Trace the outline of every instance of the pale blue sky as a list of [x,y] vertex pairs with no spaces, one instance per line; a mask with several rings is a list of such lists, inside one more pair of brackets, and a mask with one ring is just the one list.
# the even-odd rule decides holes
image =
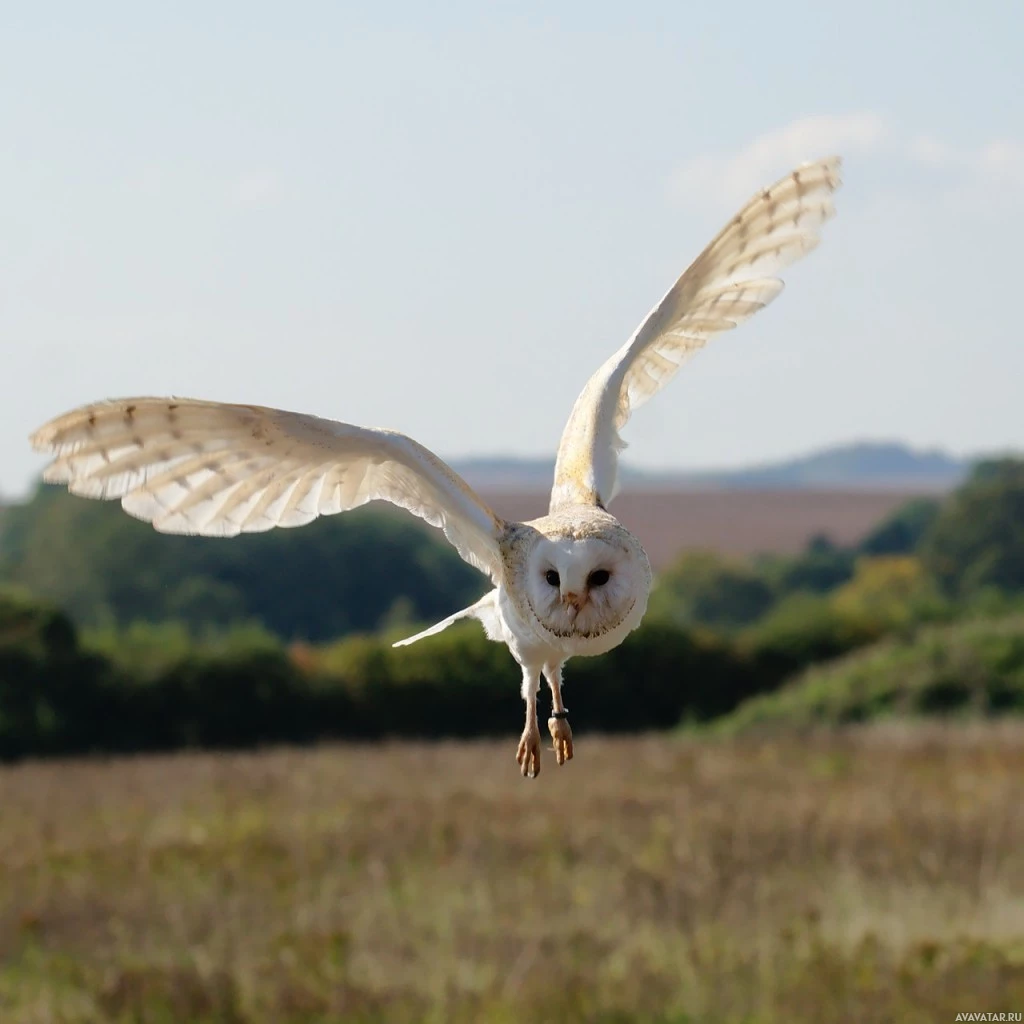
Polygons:
[[489,453],[552,454],[571,404],[589,373],[625,340],[652,304],[748,195],[801,160],[839,151],[847,158],[838,214],[817,254],[787,272],[788,289],[770,309],[705,351],[629,424],[630,461],[650,468],[738,465],[856,438],[893,438],[965,451],[1024,447],[1024,340],[1015,307],[1024,291],[1018,241],[1024,233],[1024,11],[1022,3],[684,4],[514,4],[383,5],[218,3],[9,5],[0,19],[0,494],[22,494],[43,462],[27,450],[26,434],[49,416],[98,397],[167,393],[275,405],[408,432],[446,457]]

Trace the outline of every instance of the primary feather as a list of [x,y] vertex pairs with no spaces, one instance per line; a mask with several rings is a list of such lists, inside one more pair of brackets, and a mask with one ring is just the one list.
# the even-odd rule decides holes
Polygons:
[[163,532],[222,537],[306,524],[318,516],[347,511],[379,498],[404,508],[442,530],[464,559],[495,579],[501,568],[497,540],[502,523],[455,472],[425,447],[397,432],[362,427],[270,408],[183,399],[139,398],[103,402],[85,406],[49,422],[30,438],[34,447],[57,456],[42,474],[47,482],[65,483],[73,494],[100,499],[119,499],[125,510]]
[[803,166],[754,196],[692,263],[624,345],[589,379],[573,408],[559,445],[550,510],[581,504],[606,506],[617,491],[618,454],[625,446],[619,433],[634,410],[663,388],[685,361],[712,337],[742,323],[773,300],[783,289],[783,282],[773,275],[817,246],[819,229],[835,212],[829,195],[839,186],[840,158],[833,157]]

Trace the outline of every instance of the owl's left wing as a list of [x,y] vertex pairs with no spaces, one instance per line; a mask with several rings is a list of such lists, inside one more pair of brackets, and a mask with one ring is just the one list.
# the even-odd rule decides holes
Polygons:
[[618,454],[625,446],[619,434],[632,412],[665,386],[682,364],[712,337],[739,325],[779,295],[784,283],[773,275],[817,246],[819,227],[835,213],[830,196],[839,185],[840,158],[832,157],[800,167],[770,187],[756,194],[694,261],[642,323],[631,339],[593,375],[576,401],[558,447],[551,510],[567,504],[606,505],[616,493]]
[[306,524],[319,516],[351,510],[375,499],[384,499],[439,527],[464,559],[497,581],[501,563],[497,540],[503,523],[458,475],[429,450],[401,433],[361,427],[271,408],[182,399],[138,398],[90,404],[50,421],[30,437],[33,447],[57,456],[42,475],[46,482],[65,483],[73,494],[100,499],[119,499],[125,510],[163,532],[224,537]]

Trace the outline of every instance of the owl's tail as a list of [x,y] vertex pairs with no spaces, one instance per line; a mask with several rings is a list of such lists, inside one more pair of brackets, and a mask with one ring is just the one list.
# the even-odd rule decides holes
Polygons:
[[502,640],[498,607],[498,590],[494,589],[486,594],[474,604],[455,613],[420,633],[396,642],[391,646],[396,647],[406,646],[417,641],[441,632],[457,621],[469,618],[476,618],[482,623],[489,639],[501,642]]

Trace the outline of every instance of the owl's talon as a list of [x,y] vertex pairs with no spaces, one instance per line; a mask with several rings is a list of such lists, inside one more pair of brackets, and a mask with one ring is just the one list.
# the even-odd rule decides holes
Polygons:
[[517,762],[520,766],[523,776],[527,778],[535,778],[540,772],[540,756],[541,752],[539,731],[535,728],[526,728],[520,740],[516,757]]
[[564,718],[550,717],[548,721],[548,726],[553,742],[553,747],[558,765],[562,765],[573,757],[572,733],[568,721]]

